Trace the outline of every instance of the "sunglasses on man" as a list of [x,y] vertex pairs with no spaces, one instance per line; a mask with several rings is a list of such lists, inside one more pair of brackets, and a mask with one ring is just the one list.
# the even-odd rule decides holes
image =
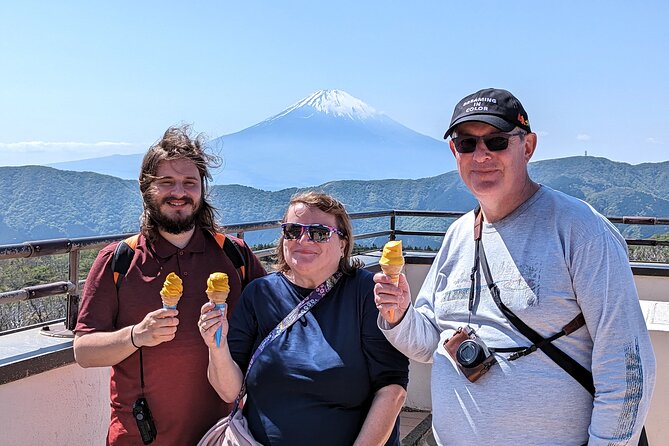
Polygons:
[[281,227],[283,234],[285,240],[296,240],[301,238],[305,231],[307,232],[308,238],[311,242],[324,243],[329,241],[334,233],[335,233],[342,237],[345,237],[344,233],[335,227],[321,224],[313,224],[305,225],[298,223],[283,223]]
[[516,136],[521,136],[525,135],[525,132],[508,133],[499,132],[501,133],[494,133],[482,136],[463,135],[452,138],[455,148],[458,153],[472,153],[474,152],[479,141],[482,140],[489,151],[500,151],[508,149],[509,139]]

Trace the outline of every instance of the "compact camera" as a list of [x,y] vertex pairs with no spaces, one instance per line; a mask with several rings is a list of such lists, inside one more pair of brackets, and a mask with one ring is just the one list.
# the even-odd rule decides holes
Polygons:
[[463,373],[470,382],[474,382],[486,373],[497,361],[483,341],[478,337],[473,329],[467,326],[458,328],[454,335],[445,341],[443,345]]
[[135,402],[133,406],[133,415],[136,421],[144,445],[147,445],[153,442],[157,435],[157,433],[153,419],[146,399],[142,397]]

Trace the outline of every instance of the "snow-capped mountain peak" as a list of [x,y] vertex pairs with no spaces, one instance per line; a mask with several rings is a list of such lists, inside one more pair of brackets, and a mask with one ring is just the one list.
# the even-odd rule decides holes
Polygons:
[[359,99],[352,96],[345,91],[337,90],[320,90],[313,93],[309,96],[299,101],[271,119],[272,120],[282,117],[296,110],[309,107],[319,112],[339,117],[344,117],[352,119],[361,119],[363,120],[379,116],[381,113],[377,112],[376,110]]
[[[279,114],[240,131],[218,137],[208,142],[208,146],[224,159],[224,167],[215,173],[215,184],[239,184],[269,190],[313,186],[340,179],[361,180],[399,178],[421,178],[441,174],[455,168],[454,160],[445,142],[415,132],[349,94],[339,90],[322,90],[312,94],[289,107]],[[136,173],[139,169],[142,154],[138,154],[133,164],[126,159],[112,160],[101,158],[97,164],[101,170],[92,167],[91,160],[75,167],[60,165],[60,169],[90,170],[113,175],[132,164]],[[136,174],[129,173],[122,178],[135,178]],[[383,162],[383,160],[403,160],[400,162]]]

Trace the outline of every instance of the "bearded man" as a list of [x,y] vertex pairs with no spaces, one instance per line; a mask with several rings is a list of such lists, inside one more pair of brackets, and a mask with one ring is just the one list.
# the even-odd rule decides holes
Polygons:
[[[134,445],[138,444],[173,445],[195,444],[217,420],[226,415],[228,409],[207,380],[208,348],[202,343],[197,324],[201,307],[208,299],[205,292],[210,272],[224,272],[229,276],[228,318],[237,303],[244,283],[265,274],[263,267],[244,242],[228,235],[245,265],[243,275],[223,248],[221,231],[215,221],[215,209],[207,200],[207,189],[211,176],[209,170],[218,158],[206,152],[201,135],[192,137],[188,126],[169,128],[160,140],[150,147],[143,160],[139,180],[144,207],[140,233],[131,244],[128,269],[119,273],[119,241],[101,249],[87,277],[75,330],[74,351],[76,362],[83,367],[111,367],[111,419],[107,437],[107,445]],[[163,308],[160,292],[168,273],[174,273],[182,279],[183,292],[177,309]],[[92,443],[99,443],[102,439],[90,439]]]

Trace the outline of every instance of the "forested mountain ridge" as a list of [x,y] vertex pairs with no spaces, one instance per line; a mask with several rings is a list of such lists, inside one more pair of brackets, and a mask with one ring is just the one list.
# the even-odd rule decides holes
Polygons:
[[[93,173],[66,171],[37,166],[0,167],[0,244],[12,244],[30,240],[80,237],[136,231],[142,207],[137,182]],[[570,157],[530,163],[530,174],[536,181],[589,202],[602,213],[609,216],[636,215],[669,216],[669,162],[633,165],[592,157]],[[315,188],[331,193],[345,203],[350,212],[392,209],[465,211],[474,207],[475,201],[453,170],[438,176],[414,180],[331,181]],[[289,199],[298,189],[292,188],[272,192],[239,185],[213,186],[210,197],[219,211],[223,225],[281,218]],[[667,227],[629,227],[627,236],[646,236],[667,231]],[[387,226],[387,222],[356,222],[356,233],[375,229],[379,224]],[[412,222],[423,229],[435,224],[428,221]]]

